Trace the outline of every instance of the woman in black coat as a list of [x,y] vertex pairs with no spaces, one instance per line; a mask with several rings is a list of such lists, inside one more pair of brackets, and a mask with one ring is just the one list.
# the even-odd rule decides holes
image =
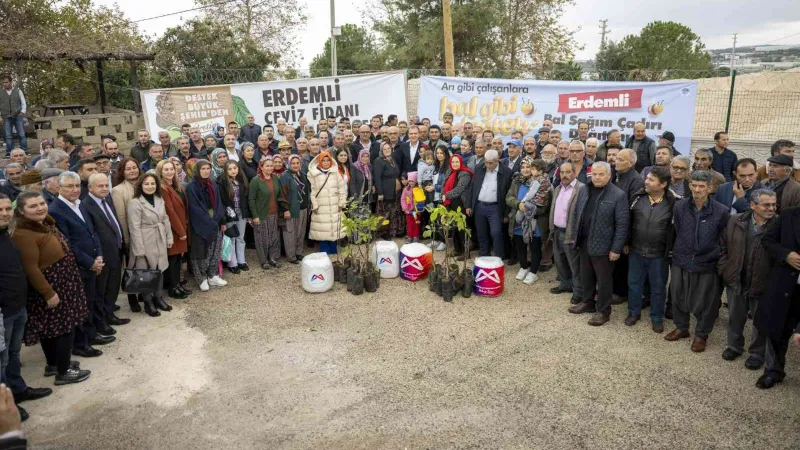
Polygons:
[[390,222],[389,228],[384,235],[385,238],[389,237],[402,236],[403,228],[405,217],[400,208],[398,193],[398,181],[401,173],[400,168],[394,159],[392,146],[387,142],[381,143],[381,154],[375,160],[373,164],[373,177],[378,201],[377,213],[382,216]]
[[258,162],[255,158],[255,149],[252,143],[246,142],[241,145],[241,156],[239,163],[240,173],[242,173],[248,183],[257,175],[258,169]]
[[231,258],[228,262],[228,268],[231,273],[237,274],[241,271],[249,271],[245,258],[245,230],[247,223],[251,221],[251,215],[248,202],[248,181],[241,171],[238,163],[230,161],[225,164],[223,172],[217,179],[217,183],[222,204],[225,209],[226,224],[229,229],[235,227],[236,231],[228,230],[226,234],[230,237],[232,246]]

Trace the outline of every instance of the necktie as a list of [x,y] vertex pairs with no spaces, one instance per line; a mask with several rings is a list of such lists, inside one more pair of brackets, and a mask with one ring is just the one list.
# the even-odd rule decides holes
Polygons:
[[117,239],[118,248],[122,248],[122,238],[121,233],[117,224],[111,212],[105,199],[100,202],[103,204],[103,208],[108,220],[112,225],[116,235]]

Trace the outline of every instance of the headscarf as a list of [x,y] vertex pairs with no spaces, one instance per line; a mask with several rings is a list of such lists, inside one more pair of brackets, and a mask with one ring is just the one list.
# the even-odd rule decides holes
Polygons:
[[224,138],[224,135],[220,135],[220,131],[225,129],[224,128],[224,127],[220,125],[217,125],[215,128],[214,135],[215,133],[215,137],[219,139]]
[[[326,173],[334,165],[334,161],[330,153],[326,151],[322,151],[314,158],[317,158],[319,162],[318,167],[318,169]],[[327,168],[323,168],[322,165],[323,160],[326,156],[331,162],[331,166]]]
[[[273,162],[274,164],[273,156],[262,156],[261,160],[259,162],[257,172],[258,176],[262,181],[267,182],[266,175],[263,173],[262,168],[263,163],[268,160]],[[275,173],[273,168],[273,174],[269,175],[272,177]]]
[[[525,156],[522,160],[521,165],[526,163],[529,167],[533,165],[534,158],[531,156]],[[529,186],[533,180],[533,176],[530,176],[526,178],[523,178],[523,183]],[[520,176],[522,176],[521,172],[520,171]]]
[[183,183],[185,181],[186,175],[185,165],[181,162],[179,158],[175,157],[169,157],[169,158],[165,160],[173,163],[173,167],[176,164],[180,164],[182,169],[181,169],[180,173],[175,173],[178,178],[179,183]]
[[211,164],[205,160],[198,160],[194,168],[195,168],[194,178],[198,183],[208,197],[210,205],[212,209],[216,209],[216,197],[214,189],[210,177],[206,179],[202,178],[200,169],[206,164]]
[[223,171],[223,167],[219,166],[217,160],[217,156],[224,153],[227,157],[227,150],[221,148],[217,148],[212,152],[211,157],[211,161],[210,161],[214,175],[217,177],[221,176]]
[[359,152],[357,161],[352,165],[364,175],[367,180],[372,180],[372,170],[371,163],[367,163],[366,165],[361,163],[361,157],[365,154],[369,156],[370,154],[369,149],[363,149]]
[[[296,173],[291,171],[289,168],[289,172],[296,184],[301,204],[304,199],[305,193],[305,184],[302,180],[300,170]],[[302,163],[302,158],[296,154],[291,154],[288,159],[290,163],[294,158],[298,159]]]
[[280,158],[280,164],[275,163],[274,169],[274,173],[279,177],[285,172],[286,168],[286,162],[284,162],[283,157],[279,154],[277,154],[273,156],[273,161],[274,161],[278,158]]
[[40,155],[45,155],[45,147],[49,145],[51,146],[53,145],[51,141],[47,139],[43,140],[42,140],[40,144]]
[[[459,172],[466,171],[472,178],[473,174],[472,171],[464,164],[463,159],[460,154],[454,154],[450,159],[449,163],[451,172],[442,189],[442,194],[445,195],[453,189],[457,183],[457,179]],[[454,169],[452,165],[452,160],[457,157],[461,165],[458,169]],[[449,205],[451,201],[450,197],[446,197],[444,202],[445,206]]]

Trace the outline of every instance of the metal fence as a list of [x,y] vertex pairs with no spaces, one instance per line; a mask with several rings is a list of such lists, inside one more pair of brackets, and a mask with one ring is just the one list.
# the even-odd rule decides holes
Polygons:
[[[598,71],[577,66],[551,70],[530,70],[460,69],[456,71],[456,76],[480,78],[566,80],[641,81],[658,81],[678,79],[696,79],[698,83],[698,95],[695,115],[694,136],[711,137],[716,132],[727,128],[733,139],[762,140],[767,141],[785,138],[800,141],[800,68],[783,71],[771,71],[743,74],[731,77],[727,70],[700,71],[690,70],[644,71]],[[162,88],[271,81],[299,77],[320,77],[331,75],[327,70],[310,71],[295,69],[234,69],[176,70],[166,71],[143,63],[140,72],[140,89]],[[444,69],[407,69],[409,114],[416,112],[419,89],[418,78],[428,75],[445,75]],[[128,85],[107,83],[106,87],[113,97],[130,99],[132,95],[139,95]],[[338,75],[372,73],[379,70],[339,70]],[[96,82],[88,73],[85,82]]]

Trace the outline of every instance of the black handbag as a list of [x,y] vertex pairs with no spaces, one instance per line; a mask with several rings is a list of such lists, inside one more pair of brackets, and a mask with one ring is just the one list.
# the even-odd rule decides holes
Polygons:
[[129,267],[125,268],[122,278],[122,290],[127,293],[132,294],[155,294],[161,290],[163,273],[157,269],[136,269],[132,267],[136,258],[130,258],[129,263]]
[[230,238],[236,238],[240,236],[240,233],[237,226],[235,222],[230,222],[226,224],[226,230],[224,233],[224,235]]

